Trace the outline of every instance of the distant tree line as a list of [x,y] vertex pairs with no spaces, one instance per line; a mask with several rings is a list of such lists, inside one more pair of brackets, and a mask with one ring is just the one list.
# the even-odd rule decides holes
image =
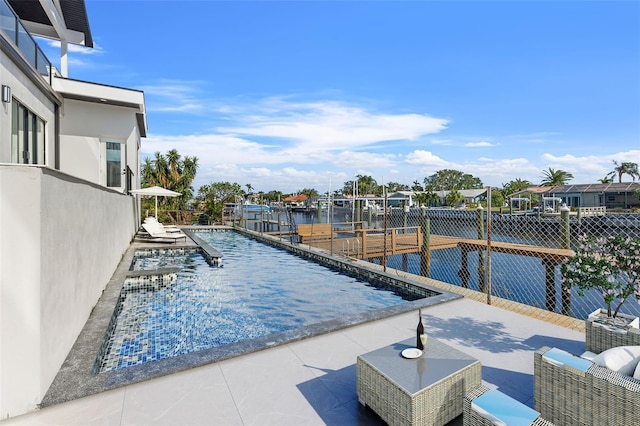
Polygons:
[[[277,190],[253,193],[253,186],[250,182],[244,185],[225,181],[214,182],[200,187],[195,198],[192,183],[196,175],[198,164],[197,157],[182,156],[174,149],[164,155],[157,151],[153,159],[146,158],[142,167],[142,187],[157,185],[181,193],[180,197],[173,198],[165,197],[158,200],[159,208],[166,210],[183,210],[189,208],[205,213],[215,219],[221,218],[225,203],[241,202],[250,198],[256,202],[278,202],[290,195]],[[417,193],[415,198],[422,205],[435,205],[441,201],[442,191],[448,191],[444,202],[448,205],[455,205],[464,200],[460,190],[479,189],[485,187],[480,178],[457,170],[443,169],[423,179],[423,182],[416,180],[409,185],[391,181],[379,184],[371,175],[357,175],[331,194],[323,193],[334,197],[351,196],[383,196],[384,192],[413,191]],[[502,206],[507,198],[511,195],[536,185],[530,181],[516,178],[493,190],[491,204],[496,207]],[[618,162],[614,160],[614,169],[599,181],[603,183],[612,183],[616,177],[619,183],[625,174],[633,179],[640,178],[639,164],[630,162]],[[564,170],[549,168],[542,171],[541,180],[538,186],[558,186],[567,184],[574,178],[573,174]],[[321,194],[313,188],[303,188],[295,194],[303,194],[312,199],[317,197]],[[143,208],[152,208],[150,204],[154,200],[143,200]]]

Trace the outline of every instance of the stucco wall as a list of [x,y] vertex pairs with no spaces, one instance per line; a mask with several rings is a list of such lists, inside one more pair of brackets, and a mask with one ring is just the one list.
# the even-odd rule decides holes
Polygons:
[[40,167],[7,165],[0,168],[0,420],[34,410],[45,394],[134,235],[137,226],[133,197],[123,195],[52,170]]
[[126,143],[126,162],[134,172],[135,178],[139,178],[138,163],[138,145],[140,140],[135,113],[132,109],[108,105],[65,99],[61,116],[60,131],[60,169],[68,173],[95,183],[104,184],[104,171],[105,163],[101,156],[104,150],[100,139]]

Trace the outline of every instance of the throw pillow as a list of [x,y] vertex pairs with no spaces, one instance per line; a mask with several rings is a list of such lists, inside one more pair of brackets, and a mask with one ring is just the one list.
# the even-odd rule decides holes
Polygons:
[[634,378],[640,380],[640,362],[638,362],[637,367],[636,365],[635,371],[633,375]]
[[620,373],[629,376],[633,375],[638,363],[640,360],[640,346],[619,346],[607,350],[594,357],[593,362],[598,365]]

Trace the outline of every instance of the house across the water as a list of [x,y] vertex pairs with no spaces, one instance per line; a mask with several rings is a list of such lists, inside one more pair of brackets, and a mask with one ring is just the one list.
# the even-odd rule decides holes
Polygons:
[[541,208],[556,208],[563,204],[571,208],[602,207],[608,210],[623,209],[635,209],[640,208],[640,182],[629,182],[625,183],[608,183],[564,185],[549,187],[531,187],[508,196],[509,199],[526,198],[531,199],[530,206],[535,206],[536,202]]

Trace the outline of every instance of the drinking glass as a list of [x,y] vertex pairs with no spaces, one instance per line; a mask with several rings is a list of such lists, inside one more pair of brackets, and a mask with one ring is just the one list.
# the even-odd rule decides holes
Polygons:
[[421,334],[420,337],[421,342],[424,348],[425,344],[426,346],[427,339],[427,335],[425,334]]

